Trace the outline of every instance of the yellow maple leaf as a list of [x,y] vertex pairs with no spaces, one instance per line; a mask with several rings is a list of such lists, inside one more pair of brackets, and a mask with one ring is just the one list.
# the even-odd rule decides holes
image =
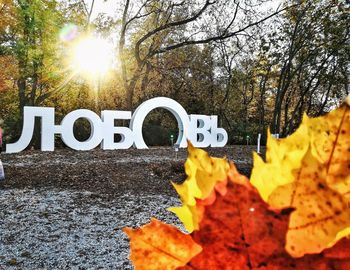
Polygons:
[[346,196],[349,201],[350,197],[350,104],[350,95],[347,100],[338,109],[333,111],[322,117],[312,119],[308,119],[308,125],[311,147],[313,155],[318,159],[323,166],[326,166],[327,174],[327,184],[340,193]]
[[293,170],[300,168],[302,160],[310,144],[312,155],[318,159],[322,165],[327,167],[327,184],[334,189],[344,195],[350,198],[350,95],[339,108],[323,116],[315,118],[310,118],[304,115],[302,123],[295,133],[283,139],[275,139],[268,133],[266,157],[266,163],[258,154],[254,153],[254,164],[251,177],[251,182],[258,190],[265,202],[276,187],[294,182]]
[[302,124],[293,134],[286,138],[280,139],[273,138],[269,132],[268,136],[266,156],[266,162],[264,162],[260,156],[256,153],[253,154],[253,160],[254,164],[250,180],[252,185],[258,189],[260,195],[264,201],[268,201],[268,197],[277,187],[294,181],[293,171],[301,166],[301,161],[307,150],[309,141],[307,134],[307,126]]
[[[263,199],[275,208],[292,207],[296,209],[291,216],[287,238],[286,249],[294,256],[299,257],[306,253],[317,253],[335,244],[339,239],[350,234],[349,213],[348,204],[350,196],[350,103],[349,98],[339,108],[321,117],[315,118],[309,118],[305,115],[301,124],[295,133],[284,139],[278,139],[269,138],[267,145],[266,163],[255,153],[251,182],[258,190]],[[307,203],[309,208],[304,208]]]
[[183,205],[179,207],[170,207],[168,210],[176,214],[183,223],[187,231],[191,232],[199,229],[198,225],[201,219],[201,208],[196,206],[198,200],[204,200],[213,195],[213,190],[218,183],[223,182],[227,179],[230,166],[227,160],[225,159],[210,157],[208,153],[203,150],[195,148],[191,143],[188,143],[188,150],[189,154],[185,164],[185,169],[187,176],[186,180],[181,184],[172,183],[174,187],[179,195]]
[[260,156],[254,153],[254,166],[252,171],[251,182],[258,190],[262,198],[266,201],[275,188],[294,181],[293,170],[300,168],[302,160],[310,144],[311,150],[313,156],[319,160],[322,165],[327,167],[327,184],[337,191],[344,195],[350,202],[350,101],[350,95],[341,107],[323,116],[315,118],[310,118],[305,115],[299,128],[291,135],[283,139],[278,139],[272,138],[269,133],[268,138],[266,156],[266,162],[264,162]]
[[330,188],[326,183],[327,169],[312,155],[311,148],[309,148],[302,162],[302,166],[293,172],[296,180],[291,183],[276,188],[270,196],[268,202],[272,207],[277,208],[293,207],[296,210],[291,213],[288,230],[286,238],[286,251],[294,257],[300,257],[306,254],[320,253],[323,250],[336,242],[338,233],[350,226],[350,210],[344,197],[339,193]]
[[181,199],[184,204],[194,206],[196,203],[195,198],[198,198],[202,196],[202,193],[198,186],[196,179],[197,167],[193,162],[191,159],[187,159],[185,163],[185,172],[187,176],[187,179],[181,184],[177,184],[173,182],[172,183],[173,186],[179,195]]
[[[327,174],[326,181],[329,186],[343,195],[349,205],[350,199],[350,96],[348,96],[340,108],[331,112],[323,117],[309,119],[308,123],[312,152],[317,158],[327,169]],[[335,240],[329,245],[333,245],[335,242],[344,237],[350,235],[350,227],[339,232]]]
[[172,212],[178,216],[178,217],[184,225],[187,231],[190,233],[194,231],[199,229],[199,223],[201,219],[201,212],[199,212],[197,207],[183,204],[182,206],[176,207],[171,207],[167,209]]
[[169,269],[174,269],[186,265],[191,259],[202,251],[202,248],[192,240],[191,236],[183,233],[173,226],[161,222],[153,218],[150,223],[138,229],[124,228],[123,231],[127,234],[130,239],[131,254],[130,257],[136,270]]

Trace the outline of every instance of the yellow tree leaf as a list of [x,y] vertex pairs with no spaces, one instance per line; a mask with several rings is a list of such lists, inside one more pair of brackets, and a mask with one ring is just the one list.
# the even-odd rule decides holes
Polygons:
[[183,205],[179,207],[171,207],[167,209],[172,212],[178,216],[178,217],[184,225],[187,231],[191,233],[192,232],[199,229],[199,224],[201,217],[200,213],[198,213],[198,210],[196,206],[192,206],[183,204],[185,205]]
[[[340,108],[329,113],[323,117],[316,118],[308,120],[308,124],[310,136],[312,152],[327,169],[327,184],[332,188],[342,194],[349,203],[350,199],[350,97],[349,95]],[[333,245],[335,242],[343,237],[350,235],[350,227],[339,232],[335,240],[329,245]]]
[[290,217],[288,230],[286,238],[286,250],[294,257],[301,257],[306,254],[314,254],[319,253],[332,244],[334,244],[338,233],[350,226],[350,210],[344,197],[339,193],[329,187],[326,182],[327,172],[327,167],[322,165],[312,154],[310,147],[303,159],[301,168],[293,172],[295,179],[293,182],[276,188],[270,196],[268,201],[269,205],[275,208],[280,208],[291,207],[295,208]]
[[215,193],[214,191],[215,187],[222,192],[223,188],[221,188],[220,183],[224,183],[227,179],[230,166],[227,160],[225,159],[210,157],[208,153],[203,150],[195,148],[189,141],[188,152],[188,158],[185,164],[185,169],[187,176],[186,180],[181,184],[172,183],[174,187],[179,195],[183,205],[179,207],[170,207],[168,210],[176,214],[183,223],[187,231],[191,232],[199,229],[198,225],[201,219],[201,207],[197,207],[197,200],[205,200],[209,198],[215,201]]
[[123,231],[129,236],[130,240],[131,253],[130,257],[136,270],[141,270],[145,269],[149,270],[158,269],[174,269],[185,265],[196,255],[201,252],[202,248],[192,240],[191,236],[183,233],[175,227],[171,225],[165,224],[153,218],[150,223],[138,229],[124,228]]
[[311,145],[311,152],[323,165],[327,166],[327,184],[345,196],[350,200],[350,101],[350,97],[348,97],[341,107],[323,116],[315,118],[310,118],[305,115],[299,128],[291,135],[283,139],[278,139],[272,138],[269,133],[267,144],[266,161],[265,163],[260,156],[254,153],[254,166],[252,171],[251,182],[258,190],[265,202],[276,187],[294,182],[293,174],[293,170],[298,169],[309,145]]
[[310,118],[305,115],[299,128],[291,135],[283,139],[278,139],[272,138],[269,133],[267,145],[266,162],[264,162],[260,156],[254,153],[254,166],[252,171],[251,182],[258,190],[263,199],[267,201],[269,196],[273,191],[277,187],[294,181],[293,174],[293,170],[300,168],[302,159],[310,144],[312,155],[319,160],[321,164],[327,167],[327,184],[334,189],[345,196],[350,200],[350,99],[350,95],[339,108],[323,116],[315,118]]
[[266,156],[266,162],[264,162],[260,156],[255,152],[253,157],[254,165],[250,179],[252,185],[256,187],[264,201],[268,201],[268,197],[277,187],[294,181],[293,170],[300,168],[302,159],[306,152],[309,144],[309,139],[307,135],[307,127],[303,123],[293,134],[286,138],[282,139],[274,139],[269,132],[268,136]]
[[[295,133],[284,139],[277,140],[272,138],[268,139],[266,159],[265,163],[256,153],[254,157],[254,168],[252,172],[251,182],[258,190],[263,199],[273,207],[295,207],[296,209],[291,218],[290,231],[287,236],[287,250],[296,256],[300,256],[304,253],[314,253],[327,247],[333,246],[339,239],[350,234],[350,224],[342,218],[348,214],[347,210],[339,216],[334,214],[338,212],[338,206],[342,209],[347,209],[346,206],[350,199],[350,101],[348,97],[341,107],[321,117],[315,118],[309,118],[305,115],[301,125]],[[320,208],[328,211],[319,211],[318,215],[304,208],[302,198],[296,201],[290,198],[293,193],[293,198],[303,190],[311,190],[315,193],[310,197],[307,192],[303,196],[309,200],[310,208],[315,207],[315,211]],[[319,175],[318,184],[325,187],[322,192],[316,189],[312,173]],[[334,202],[339,200],[342,204],[335,207],[334,203],[328,199],[333,197]],[[294,229],[301,226],[311,223],[303,231]],[[292,247],[297,250],[301,244],[309,249],[292,251]],[[331,205],[322,205],[319,200],[324,200],[323,204],[330,201]],[[311,173],[309,164],[313,164],[312,169]],[[296,239],[292,234],[296,232]],[[326,217],[331,217],[325,222]],[[310,174],[304,173],[308,170]],[[302,213],[306,213],[303,217]]]
[[340,193],[346,196],[349,201],[350,197],[350,104],[350,95],[349,98],[342,105],[342,106],[322,117],[312,119],[308,119],[308,127],[310,136],[312,153],[326,167],[327,175],[327,184]]

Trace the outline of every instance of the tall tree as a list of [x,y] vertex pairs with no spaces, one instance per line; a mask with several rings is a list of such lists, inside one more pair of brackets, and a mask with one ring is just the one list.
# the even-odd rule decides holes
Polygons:
[[[238,3],[230,1],[209,1],[211,0],[199,1],[194,0],[188,1],[158,1],[150,0],[133,2],[126,0],[124,4],[120,35],[119,50],[123,78],[123,82],[126,93],[126,102],[129,109],[133,107],[134,92],[138,82],[144,77],[149,75],[152,60],[168,52],[192,45],[206,44],[212,42],[224,40],[244,34],[248,29],[262,22],[267,20],[282,11],[282,9],[272,13],[267,16],[253,20],[249,15],[253,12],[252,5],[244,3]],[[140,25],[139,32],[135,33],[131,25]],[[126,45],[126,40],[132,40],[131,44]],[[238,21],[239,17],[247,19]],[[131,64],[133,68],[128,68]]]
[[3,56],[5,55],[13,57],[17,66],[17,77],[15,79],[17,85],[20,115],[22,115],[24,105],[38,105],[44,100],[49,89],[49,83],[50,72],[54,69],[53,65],[57,62],[56,51],[58,48],[56,47],[58,35],[57,34],[61,24],[59,13],[56,11],[57,1],[19,0],[10,2],[8,8],[11,9],[13,21],[7,24],[0,30],[1,40],[0,48]]
[[283,29],[278,35],[280,46],[276,61],[281,62],[279,77],[277,83],[276,95],[273,116],[271,127],[273,133],[281,133],[285,136],[295,129],[301,119],[303,112],[306,111],[315,116],[322,114],[326,110],[326,106],[333,98],[341,99],[346,93],[346,86],[349,78],[345,71],[349,65],[349,48],[350,34],[348,26],[350,22],[350,16],[345,11],[345,1],[305,1],[300,6],[289,10],[284,18]]

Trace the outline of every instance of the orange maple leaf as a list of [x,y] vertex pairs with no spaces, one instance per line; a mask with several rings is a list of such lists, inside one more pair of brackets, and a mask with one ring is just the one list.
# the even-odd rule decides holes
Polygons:
[[223,196],[217,195],[214,203],[205,207],[205,209],[202,220],[199,225],[200,230],[196,231],[191,234],[194,240],[202,246],[203,251],[193,258],[189,263],[187,269],[249,269],[260,265],[266,263],[271,256],[275,256],[284,252],[284,233],[286,232],[288,223],[288,213],[278,214],[268,209],[267,203],[263,202],[254,188],[250,186],[248,182],[240,184],[233,184],[229,182],[227,188],[227,193]]
[[139,229],[124,228],[123,231],[129,236],[131,245],[131,255],[130,257],[134,264],[135,268],[139,270],[164,269],[174,269],[185,264],[194,256],[199,253],[202,249],[199,245],[195,243],[189,235],[185,235],[174,226],[165,224],[153,218],[150,223]]

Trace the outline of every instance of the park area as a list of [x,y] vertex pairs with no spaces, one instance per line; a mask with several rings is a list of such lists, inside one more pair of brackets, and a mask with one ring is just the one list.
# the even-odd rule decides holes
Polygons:
[[[153,147],[145,150],[134,149],[113,151],[98,150],[83,152],[61,149],[54,152],[26,151],[19,154],[6,154],[1,156],[7,180],[0,182],[0,269],[133,269],[129,260],[129,241],[121,229],[127,226],[135,227],[147,224],[152,216],[168,223],[183,227],[177,217],[165,208],[182,204],[169,181],[181,182],[185,179],[184,164],[187,154],[186,149],[180,149],[177,159],[173,148],[167,147]],[[252,161],[252,152],[255,148],[251,146],[228,146],[224,148],[208,149],[213,156],[225,157],[234,162],[245,175],[250,173]]]
[[350,2],[342,0],[98,0],[0,0],[0,270],[82,269],[189,270],[350,270]]

